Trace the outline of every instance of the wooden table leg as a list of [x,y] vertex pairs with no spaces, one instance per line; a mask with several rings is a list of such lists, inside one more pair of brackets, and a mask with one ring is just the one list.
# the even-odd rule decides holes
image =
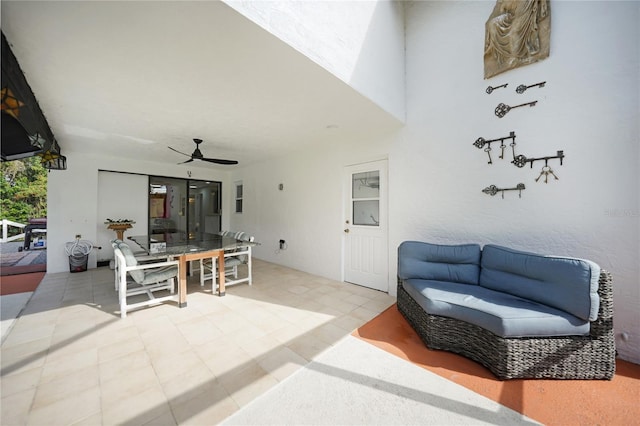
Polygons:
[[[224,252],[225,251],[221,250],[218,253],[218,264],[219,296],[221,297],[225,295],[225,280],[224,257]],[[214,278],[215,280],[215,275]]]
[[187,307],[186,295],[187,297],[187,262],[185,256],[179,256],[179,281],[178,285],[179,299],[179,307]]

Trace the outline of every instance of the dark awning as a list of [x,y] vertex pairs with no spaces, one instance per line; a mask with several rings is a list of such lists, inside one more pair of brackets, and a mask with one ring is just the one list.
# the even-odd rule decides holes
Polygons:
[[40,147],[32,145],[27,132],[18,120],[3,111],[1,115],[1,130],[2,134],[1,139],[2,146],[1,151],[1,157],[3,161],[9,161],[32,156],[42,152]]
[[1,95],[2,127],[1,136],[2,148],[1,157],[4,162],[36,155],[41,155],[45,166],[53,164],[51,160],[61,157],[60,148],[15,57],[12,52],[4,34],[2,33]]

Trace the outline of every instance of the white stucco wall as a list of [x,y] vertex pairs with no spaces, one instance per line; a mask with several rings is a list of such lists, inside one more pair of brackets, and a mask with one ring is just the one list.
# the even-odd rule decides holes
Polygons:
[[[134,159],[116,158],[84,153],[65,151],[68,167],[67,171],[52,171],[48,178],[48,193],[47,272],[52,273],[69,271],[68,258],[65,252],[65,243],[74,240],[75,235],[81,234],[82,238],[104,246],[106,234],[104,220],[117,212],[138,222],[124,235],[145,234],[147,221],[146,217],[128,217],[131,215],[147,213],[147,198],[145,194],[138,202],[138,206],[122,206],[117,209],[99,209],[100,204],[99,197],[105,196],[113,199],[113,192],[110,188],[108,194],[101,194],[99,190],[100,185],[99,170],[105,170],[139,174],[184,178],[188,179],[187,170],[192,172],[192,179],[213,180],[222,182],[224,194],[230,190],[232,184],[229,180],[229,172],[206,168],[161,164]],[[131,183],[123,191],[130,195],[132,186],[140,187],[140,176],[124,174],[116,178],[124,184]],[[231,205],[223,206],[223,228],[228,227]],[[88,268],[95,268],[98,258],[105,259],[94,251],[89,258]],[[122,203],[132,203],[131,197],[127,195]],[[106,252],[111,250],[105,247]]]
[[[376,140],[353,140],[349,142],[334,140],[328,134],[326,143],[322,147],[298,152],[274,161],[267,162],[236,170],[233,174],[233,181],[243,181],[243,214],[231,214],[231,230],[237,231],[241,230],[255,236],[260,245],[254,248],[255,257],[336,280],[342,280],[342,247],[344,238],[345,204],[343,189],[345,166],[378,160],[386,158],[392,135],[382,135]],[[287,250],[279,250],[279,239],[284,239],[287,244]],[[232,203],[234,194],[228,194],[228,204]],[[283,190],[278,189],[282,182]]]
[[404,23],[402,2],[383,0],[351,1],[306,1],[224,0],[228,5],[285,42],[345,82],[402,122],[405,115],[404,84]]
[[[613,273],[616,339],[619,356],[640,363],[639,178],[639,84],[640,2],[552,1],[551,54],[547,60],[483,80],[483,53],[484,25],[496,2],[442,2],[415,2],[406,7],[407,47],[407,120],[401,136],[396,140],[390,153],[391,201],[390,258],[397,259],[395,249],[403,240],[414,239],[445,243],[494,243],[535,252],[588,258]],[[493,144],[493,165],[487,165],[487,154],[471,144],[479,137],[490,139],[508,135],[511,130],[517,133],[516,153],[531,158],[552,155],[563,149],[566,157],[562,167],[555,159],[549,163],[560,180],[534,182],[545,162],[519,169],[509,162],[511,155],[508,147],[504,160],[498,159],[499,149]],[[521,182],[527,186],[520,199],[515,191],[492,197],[481,192],[486,186],[512,187]],[[503,118],[494,116],[494,109],[501,101],[511,106],[538,99],[537,106],[514,109]],[[515,92],[517,85],[547,81],[546,87],[528,89],[523,95]],[[509,87],[485,94],[486,87],[509,83]],[[630,333],[627,342],[619,337],[622,332]]]

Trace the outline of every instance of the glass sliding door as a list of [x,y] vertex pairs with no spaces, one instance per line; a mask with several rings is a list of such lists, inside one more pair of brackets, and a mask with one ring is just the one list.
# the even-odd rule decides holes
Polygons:
[[221,228],[221,182],[199,181],[189,180],[188,217],[188,229],[191,239],[201,233],[209,233],[214,234],[220,232]]
[[188,233],[190,238],[194,238],[199,233],[216,233],[220,231],[221,223],[221,182],[216,182],[149,176],[149,234],[181,232]]
[[169,178],[150,176],[149,181],[149,234],[157,234],[179,232],[187,232],[187,227],[186,198],[188,192],[187,181],[183,179]]

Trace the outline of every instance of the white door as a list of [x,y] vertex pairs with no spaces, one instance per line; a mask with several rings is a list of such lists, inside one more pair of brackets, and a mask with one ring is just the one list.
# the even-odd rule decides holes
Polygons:
[[352,283],[387,292],[389,288],[388,283],[387,202],[387,160],[383,160],[346,167],[345,184],[346,207],[344,223],[344,280]]

